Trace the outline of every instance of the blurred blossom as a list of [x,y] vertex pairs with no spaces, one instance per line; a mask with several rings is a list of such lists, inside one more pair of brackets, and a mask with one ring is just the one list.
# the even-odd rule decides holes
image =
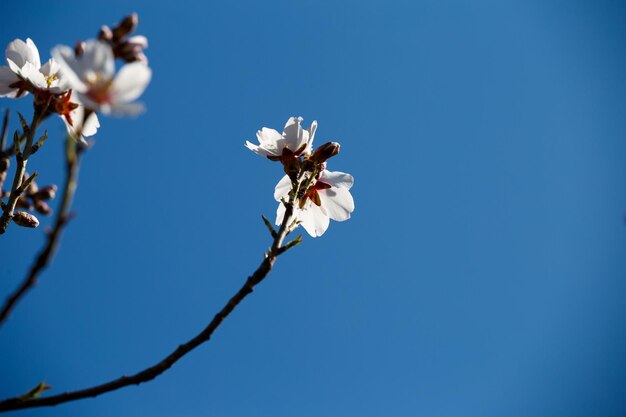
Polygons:
[[69,85],[76,93],[80,102],[88,109],[106,114],[123,115],[136,115],[144,110],[143,104],[132,102],[143,93],[151,78],[151,69],[145,64],[141,62],[135,62],[123,65],[116,74],[114,55],[109,45],[104,42],[96,40],[90,40],[84,43],[82,53],[78,56],[73,49],[67,46],[57,46],[53,51],[53,55],[60,65],[62,75],[66,78]]

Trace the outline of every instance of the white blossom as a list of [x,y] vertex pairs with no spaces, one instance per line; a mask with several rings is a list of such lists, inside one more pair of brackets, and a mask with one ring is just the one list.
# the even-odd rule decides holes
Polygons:
[[53,94],[61,94],[66,88],[64,80],[60,76],[59,71],[60,67],[58,63],[53,59],[48,60],[42,67],[38,50],[32,39],[28,38],[25,42],[20,39],[16,39],[7,46],[6,53],[6,59],[8,66],[4,66],[0,67],[0,97],[4,97],[15,98],[27,93],[30,88],[44,91],[48,91]]
[[291,155],[297,156],[310,153],[315,132],[317,125],[317,121],[313,121],[308,130],[301,127],[302,117],[292,117],[287,121],[282,134],[273,129],[264,127],[257,132],[258,146],[246,140],[245,146],[257,154],[268,158],[272,160],[280,160],[286,150]]
[[95,40],[91,40],[84,43],[83,51],[80,55],[76,55],[73,49],[67,46],[57,46],[53,51],[53,56],[59,63],[61,67],[61,74],[66,78],[69,85],[77,94],[80,102],[90,109],[104,114],[135,115],[143,111],[143,104],[134,102],[143,93],[151,78],[151,70],[145,63],[135,62],[123,65],[116,74],[114,56],[110,46],[103,42]]
[[[351,214],[354,210],[354,202],[349,190],[352,186],[354,181],[353,177],[346,173],[324,170],[309,188],[305,195],[297,200],[294,209],[294,217],[312,237],[319,237],[328,229],[330,219],[337,221],[344,221],[350,218]],[[279,203],[275,225],[282,224],[286,209],[281,200],[287,198],[292,188],[290,177],[286,176],[280,180],[275,189],[274,197]]]

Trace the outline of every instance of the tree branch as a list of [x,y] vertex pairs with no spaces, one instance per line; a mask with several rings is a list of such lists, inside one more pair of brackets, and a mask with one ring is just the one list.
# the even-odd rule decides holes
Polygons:
[[26,136],[26,143],[23,152],[19,151],[19,138],[15,144],[17,166],[8,202],[3,208],[2,214],[0,217],[0,235],[5,233],[13,217],[18,198],[20,197],[23,191],[20,187],[24,179],[27,163],[32,151],[32,147],[36,130],[42,119],[47,108],[47,104],[43,110],[35,108],[31,125],[27,126],[26,122],[21,118],[23,125],[23,129]]
[[35,259],[31,266],[28,274],[17,289],[8,297],[0,311],[0,327],[4,323],[17,303],[37,282],[38,275],[50,262],[58,246],[62,232],[64,227],[70,219],[70,212],[72,203],[78,182],[79,164],[80,155],[85,149],[83,145],[77,144],[72,138],[67,138],[66,147],[66,175],[62,193],[62,200],[58,210],[53,228],[47,235],[47,239],[45,245]]
[[286,250],[283,244],[285,238],[290,231],[289,227],[293,219],[293,209],[297,194],[298,184],[294,183],[294,189],[290,196],[289,202],[285,204],[286,208],[285,216],[270,249],[259,266],[253,274],[249,276],[243,285],[237,292],[215,316],[204,330],[190,340],[178,346],[172,353],[156,364],[130,376],[123,376],[114,380],[86,389],[68,392],[57,395],[34,398],[25,400],[19,397],[12,398],[0,401],[0,412],[46,406],[52,406],[72,401],[93,397],[131,385],[137,385],[152,380],[167,370],[179,360],[198,346],[209,340],[214,332],[220,325],[247,295],[253,292],[255,286],[259,284],[270,272],[278,256]]

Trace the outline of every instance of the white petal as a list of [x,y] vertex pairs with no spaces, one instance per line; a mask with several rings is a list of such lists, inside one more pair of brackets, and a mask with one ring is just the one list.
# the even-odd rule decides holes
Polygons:
[[332,188],[318,191],[322,205],[330,218],[336,221],[344,221],[350,218],[350,214],[354,211],[354,201],[348,189],[344,188],[336,188]]
[[45,79],[43,74],[39,70],[39,68],[35,67],[33,63],[27,62],[24,66],[21,71],[21,76],[26,79],[32,84],[36,87],[42,89],[47,89],[47,83]]
[[55,60],[51,58],[40,68],[40,72],[45,76],[48,77],[57,73],[60,69],[60,68],[59,64]]
[[4,66],[0,68],[0,97],[5,97],[14,98],[19,90],[8,86],[20,80],[18,77],[12,70]]
[[324,169],[320,176],[320,181],[328,184],[333,187],[350,189],[354,182],[354,178],[349,174],[337,171],[333,172]]
[[95,113],[91,113],[85,122],[84,121],[82,132],[83,136],[88,137],[94,135],[97,131],[100,126],[98,118],[96,114]]
[[272,152],[270,152],[264,148],[256,145],[248,141],[246,141],[245,146],[252,151],[261,156],[266,157],[272,155],[276,155]]
[[67,86],[71,88],[75,91],[84,93],[89,89],[81,77],[84,72],[83,69],[83,65],[76,60],[74,56],[74,51],[69,46],[61,45],[56,47],[52,50],[52,54],[59,67],[60,74]]
[[84,50],[82,54],[75,58],[82,67],[82,71],[79,75],[90,71],[101,74],[105,79],[111,79],[115,72],[115,63],[113,53],[110,46],[103,42],[95,40],[90,40],[84,43]]
[[41,67],[39,53],[36,46],[29,37],[25,42],[20,39],[16,39],[7,46],[6,53],[6,58],[12,62],[21,69],[28,61],[38,69]]
[[141,95],[147,86],[151,78],[151,69],[143,63],[139,62],[134,62],[123,66],[114,79],[109,91],[113,102],[126,103],[133,101]]
[[21,67],[20,67],[10,59],[7,58],[7,63],[12,72],[19,75],[20,73],[21,75]]
[[287,197],[292,189],[292,184],[290,179],[286,174],[278,183],[275,188],[274,197],[276,201],[280,201],[282,197]]
[[308,140],[308,132],[303,130],[300,124],[303,119],[300,117],[291,117],[287,122],[283,130],[284,146],[295,152],[300,146]]
[[278,227],[279,226],[281,225],[285,215],[286,209],[283,203],[281,201],[278,205],[275,223]]
[[309,136],[307,143],[307,145],[304,152],[306,154],[308,154],[312,152],[312,147],[315,134],[317,127],[317,122],[318,121],[314,120],[308,130]]
[[327,230],[330,220],[323,208],[309,202],[305,205],[304,209],[299,211],[298,219],[301,221],[301,224],[308,233],[313,237],[319,237]]
[[282,135],[274,129],[263,127],[261,130],[257,131],[257,139],[261,145],[269,145],[273,148],[277,148],[276,143],[282,139]]

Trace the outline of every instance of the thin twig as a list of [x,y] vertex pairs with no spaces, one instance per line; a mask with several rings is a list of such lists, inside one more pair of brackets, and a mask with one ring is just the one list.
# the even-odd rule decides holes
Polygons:
[[290,196],[289,203],[285,204],[286,209],[283,221],[271,246],[260,265],[237,292],[215,316],[204,330],[190,340],[178,346],[172,353],[156,364],[130,376],[123,376],[114,380],[92,387],[85,389],[63,393],[58,395],[35,398],[24,400],[19,397],[12,398],[0,401],[0,412],[46,406],[52,406],[72,401],[93,397],[131,385],[137,385],[152,380],[167,370],[179,360],[191,351],[211,338],[212,334],[245,297],[253,291],[255,286],[259,284],[270,272],[278,256],[284,251],[283,243],[288,233],[293,214],[293,209],[298,190],[296,185]]
[[66,175],[62,193],[62,200],[56,216],[53,228],[47,236],[45,245],[35,259],[27,275],[15,292],[8,297],[0,311],[0,327],[8,317],[18,301],[24,296],[29,289],[36,285],[38,276],[41,272],[50,262],[58,246],[62,232],[64,227],[70,219],[70,211],[78,180],[80,154],[82,153],[83,147],[70,138],[67,138],[66,159]]

